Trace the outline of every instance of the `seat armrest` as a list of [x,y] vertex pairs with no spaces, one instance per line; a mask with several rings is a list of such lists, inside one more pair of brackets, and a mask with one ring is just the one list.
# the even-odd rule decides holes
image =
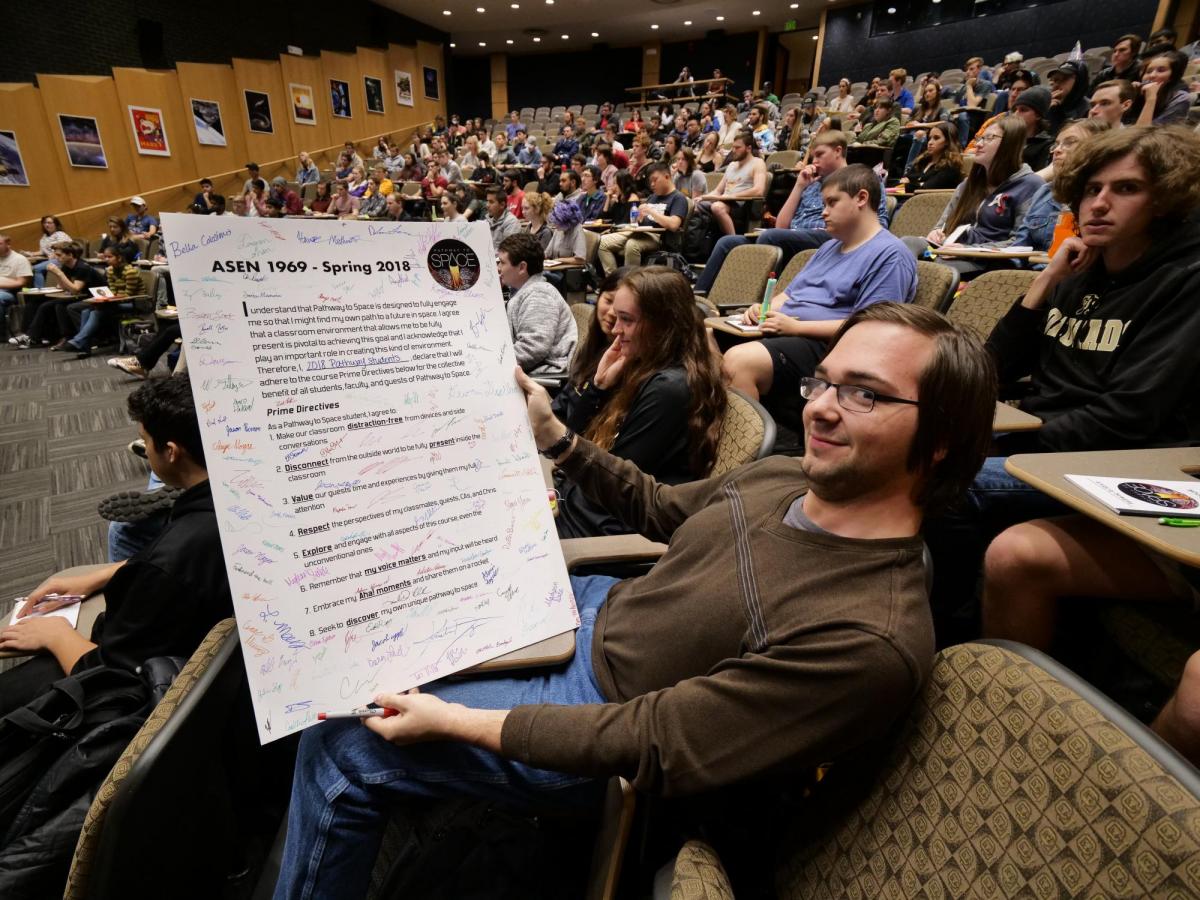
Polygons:
[[620,562],[653,562],[664,554],[668,545],[650,540],[639,535],[631,534],[565,539],[560,541],[568,571],[582,566]]

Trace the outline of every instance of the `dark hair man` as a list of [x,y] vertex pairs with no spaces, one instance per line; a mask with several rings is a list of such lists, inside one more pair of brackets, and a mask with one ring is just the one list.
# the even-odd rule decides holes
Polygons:
[[532,375],[557,375],[566,371],[577,339],[577,328],[569,308],[559,292],[542,274],[545,256],[541,244],[526,232],[519,232],[503,239],[497,247],[498,266],[501,283],[512,291],[506,310],[513,335],[514,351],[518,365]]
[[[149,547],[128,560],[79,575],[53,575],[31,592],[17,623],[0,631],[0,649],[40,653],[28,662],[0,676],[0,714],[20,706],[64,675],[102,664],[133,669],[151,657],[168,655],[189,656],[216,622],[234,614],[218,532],[198,421],[187,374],[148,380],[128,397],[129,416],[137,422],[151,468],[168,485],[182,489],[161,536]],[[106,610],[87,639],[61,617],[27,616],[36,602],[51,592],[89,595],[104,591]]]
[[919,530],[922,517],[962,491],[986,450],[994,404],[994,373],[978,340],[930,310],[881,303],[847,320],[806,391],[804,459],[771,457],[715,478],[669,487],[574,434],[553,415],[546,391],[519,372],[535,441],[596,503],[669,548],[647,575],[621,580],[596,575],[571,581],[582,618],[574,661],[563,670],[534,676],[438,683],[422,694],[381,693],[376,700],[400,715],[311,728],[303,737],[296,770],[286,846],[276,898],[362,896],[390,808],[420,796],[444,798],[502,794],[528,804],[597,804],[597,779],[620,773],[640,791],[669,796],[692,795],[766,775],[778,778],[874,745],[904,714],[933,664]]
[[1138,96],[1138,92],[1130,81],[1122,80],[1102,81],[1093,89],[1089,104],[1089,118],[1096,118],[1106,121],[1114,128],[1120,128]]
[[521,230],[520,222],[509,210],[506,203],[506,195],[500,187],[493,186],[486,190],[486,201],[487,221],[491,231],[493,246],[497,247],[510,235],[517,233]]
[[1135,34],[1127,34],[1122,36],[1114,43],[1109,65],[1101,68],[1091,83],[1090,90],[1093,94],[1102,83],[1119,79],[1132,82],[1139,80],[1139,54],[1143,44],[1141,37]]
[[623,264],[617,260],[619,254],[625,266],[639,266],[645,255],[660,247],[676,252],[680,246],[682,227],[687,215],[687,200],[675,187],[669,167],[661,163],[655,163],[645,168],[645,176],[652,193],[638,208],[638,224],[651,224],[666,230],[661,234],[618,230],[602,235],[598,252],[601,268],[606,274],[614,271]]

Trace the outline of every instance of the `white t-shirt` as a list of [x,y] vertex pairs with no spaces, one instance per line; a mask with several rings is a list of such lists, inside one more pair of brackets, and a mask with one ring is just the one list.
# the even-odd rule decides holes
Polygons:
[[39,244],[40,252],[48,258],[51,256],[51,249],[54,243],[69,241],[71,240],[70,236],[66,233],[60,230],[50,235],[43,235],[39,240]]
[[20,253],[10,250],[6,257],[0,257],[0,277],[11,278],[32,278],[32,267],[28,259]]

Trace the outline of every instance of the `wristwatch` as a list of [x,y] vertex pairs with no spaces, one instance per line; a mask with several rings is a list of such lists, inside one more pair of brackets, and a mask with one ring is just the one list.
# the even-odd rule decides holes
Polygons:
[[556,459],[568,450],[576,434],[568,427],[565,434],[557,441],[549,447],[539,451],[541,455],[551,460]]

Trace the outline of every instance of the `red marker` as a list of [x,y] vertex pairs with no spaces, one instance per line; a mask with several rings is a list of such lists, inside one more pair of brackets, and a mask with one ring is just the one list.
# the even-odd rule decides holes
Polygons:
[[320,721],[336,719],[363,719],[375,717],[388,718],[399,714],[399,710],[383,707],[354,710],[347,712],[319,712],[316,717]]

